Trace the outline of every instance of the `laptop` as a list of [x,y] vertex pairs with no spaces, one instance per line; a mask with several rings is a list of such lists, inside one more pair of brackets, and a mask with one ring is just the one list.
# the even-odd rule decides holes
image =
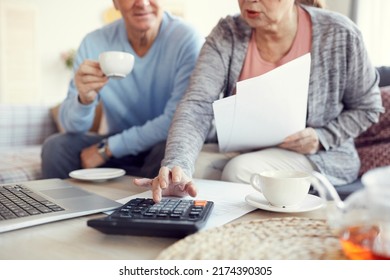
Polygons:
[[18,183],[0,184],[0,233],[61,220],[112,210],[122,205],[120,203],[86,191],[78,187],[71,185],[71,183],[60,179],[47,179]]

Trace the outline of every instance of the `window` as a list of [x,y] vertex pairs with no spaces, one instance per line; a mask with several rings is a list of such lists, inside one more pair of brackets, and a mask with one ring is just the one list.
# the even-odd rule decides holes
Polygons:
[[356,17],[356,21],[363,34],[364,40],[370,57],[374,65],[379,66],[385,65],[390,66],[390,33],[389,29],[390,23],[390,0],[376,0],[366,1],[368,0],[361,1],[355,0],[357,4]]
[[40,80],[38,58],[37,35],[37,11],[29,5],[19,5],[15,4],[10,1],[5,1],[0,4],[0,103],[8,103],[12,104],[33,102],[41,97],[40,92]]

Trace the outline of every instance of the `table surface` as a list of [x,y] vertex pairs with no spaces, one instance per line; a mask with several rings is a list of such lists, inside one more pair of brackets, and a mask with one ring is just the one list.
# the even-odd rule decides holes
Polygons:
[[[164,250],[180,239],[173,238],[147,237],[137,236],[107,235],[85,225],[89,219],[103,216],[105,214],[96,214],[87,216],[41,225],[0,234],[0,259],[7,260],[29,260],[33,259],[40,260],[54,260],[58,259],[73,260],[97,260],[101,259],[134,260],[142,260],[155,259]],[[144,192],[145,188],[135,186],[132,181],[132,177],[126,176],[114,180],[98,183],[68,179],[71,183],[84,189],[115,200],[139,193]],[[261,219],[289,217],[305,217],[315,219],[325,219],[325,208],[313,211],[300,213],[277,213],[260,210],[253,211],[231,222],[231,223]]]

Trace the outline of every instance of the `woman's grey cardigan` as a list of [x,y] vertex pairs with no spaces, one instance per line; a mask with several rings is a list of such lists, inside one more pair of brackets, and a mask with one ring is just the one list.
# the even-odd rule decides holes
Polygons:
[[[310,79],[307,114],[307,127],[315,128],[324,149],[308,157],[316,166],[335,185],[346,184],[357,178],[360,162],[353,139],[379,120],[379,115],[383,110],[378,83],[378,76],[368,57],[360,31],[356,27],[347,17],[323,9],[301,6],[310,13],[312,24],[311,75]],[[221,19],[208,37],[203,47],[186,93],[178,107],[169,133],[165,158],[161,164],[169,167],[180,166],[189,177],[193,174],[195,162],[204,143],[213,126],[213,114],[212,103],[223,95],[224,97],[232,95],[243,65],[252,29],[237,15]]]

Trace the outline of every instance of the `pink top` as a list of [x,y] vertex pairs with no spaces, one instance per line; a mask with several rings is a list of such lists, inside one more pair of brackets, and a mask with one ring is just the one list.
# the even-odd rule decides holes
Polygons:
[[268,61],[263,60],[259,52],[255,41],[254,32],[252,33],[243,67],[240,75],[239,80],[240,81],[258,76],[268,72],[276,68],[305,54],[310,52],[311,48],[312,26],[309,14],[300,7],[298,7],[298,30],[292,46],[290,50],[281,60],[276,63],[266,62]]

